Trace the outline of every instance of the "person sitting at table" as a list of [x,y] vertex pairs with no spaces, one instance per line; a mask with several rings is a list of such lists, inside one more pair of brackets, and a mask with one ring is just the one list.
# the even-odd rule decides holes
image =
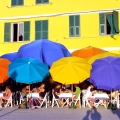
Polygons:
[[113,97],[111,98],[116,99],[118,95],[119,91],[117,89],[116,91],[112,91],[112,94],[111,92],[107,92],[107,93],[109,97],[109,98]]
[[26,87],[23,87],[21,93],[21,95],[23,99],[26,98]]
[[5,90],[5,93],[2,99],[6,101],[7,100],[10,98],[11,93],[12,93],[10,88],[7,86]]
[[5,90],[5,92],[3,96],[3,97],[0,98],[0,108],[2,104],[2,103],[7,101],[10,97],[11,93],[12,93],[10,88],[7,86]]
[[94,94],[97,92],[94,90],[94,86],[92,85],[90,85],[87,89],[87,91],[85,95],[85,99],[91,100],[90,101],[90,106],[93,107],[94,107]]
[[60,91],[64,91],[63,92],[66,90],[66,86],[64,85],[63,84],[60,90]]
[[61,90],[61,85],[59,84],[56,85],[56,86],[52,91],[56,99],[60,99],[59,98],[58,94],[59,96],[62,91]]
[[2,93],[2,89],[0,87],[0,95],[1,93],[0,100],[0,109],[2,106],[1,107],[2,104],[2,98],[3,94]]
[[81,92],[81,90],[79,86],[77,85],[79,84],[75,84],[74,86],[76,89],[74,93],[73,91],[73,95],[75,95],[73,99],[77,99]]
[[42,98],[43,99],[46,93],[45,84],[43,82],[38,89],[38,91],[40,98]]

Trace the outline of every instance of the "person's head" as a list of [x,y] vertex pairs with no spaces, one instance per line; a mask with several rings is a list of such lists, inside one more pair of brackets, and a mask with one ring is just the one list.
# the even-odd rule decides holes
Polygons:
[[27,84],[26,89],[29,89],[31,87],[28,85]]
[[40,86],[40,88],[44,89],[45,88],[45,84],[43,82]]
[[62,88],[65,88],[65,86],[66,85],[62,84]]
[[10,87],[8,86],[6,86],[6,90],[10,89]]
[[95,87],[91,84],[90,87],[93,88]]
[[74,86],[75,88],[79,86],[78,84],[74,84]]
[[57,88],[61,88],[61,84],[57,84],[56,87]]

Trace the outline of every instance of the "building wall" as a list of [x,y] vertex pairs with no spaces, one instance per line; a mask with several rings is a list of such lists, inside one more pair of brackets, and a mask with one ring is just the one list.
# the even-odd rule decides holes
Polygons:
[[[38,20],[48,20],[48,33],[49,31],[48,37],[50,40],[64,44],[70,51],[77,49],[84,48],[82,47],[92,46],[102,48],[110,51],[116,53],[120,54],[120,38],[119,34],[115,35],[113,38],[109,35],[100,36],[99,33],[99,12],[102,12],[106,10],[111,11],[118,9],[120,4],[120,1],[116,0],[107,0],[103,1],[99,0],[93,1],[95,0],[86,0],[88,1],[80,0],[76,0],[74,3],[73,0],[66,0],[62,1],[56,0],[50,0],[50,4],[35,5],[35,0],[25,0],[25,6],[11,7],[10,4],[10,0],[2,0],[0,6],[0,11],[4,11],[0,15],[0,55],[10,52],[13,52],[18,50],[20,46],[29,42],[35,40],[35,21]],[[30,41],[26,42],[4,42],[4,23],[9,22],[22,22],[24,21],[30,21]],[[75,14],[80,15],[80,37],[69,37],[69,15],[77,15]],[[119,13],[119,21],[120,23],[120,11]],[[120,28],[120,24],[119,23],[119,28]]]

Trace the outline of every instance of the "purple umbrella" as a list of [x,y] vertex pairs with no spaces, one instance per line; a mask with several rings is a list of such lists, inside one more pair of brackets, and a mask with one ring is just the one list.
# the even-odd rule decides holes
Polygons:
[[32,42],[28,44],[26,44],[21,47],[20,48],[18,51],[17,59],[18,58],[25,58],[29,57],[40,60],[41,61],[44,63],[48,64],[50,67],[52,64],[52,63],[59,59],[63,57],[67,57],[72,55],[70,53],[65,46],[59,43],[54,42],[44,39],[39,39],[41,40],[37,40]]
[[12,52],[14,53],[3,54],[5,55],[0,56],[0,58],[5,58],[12,62],[14,61],[17,55],[17,52]]
[[98,89],[102,89],[109,90],[109,91],[116,90],[120,89],[120,58],[114,57],[108,57],[100,59],[99,59],[95,61],[92,65],[91,75],[90,78],[90,82],[95,85]]

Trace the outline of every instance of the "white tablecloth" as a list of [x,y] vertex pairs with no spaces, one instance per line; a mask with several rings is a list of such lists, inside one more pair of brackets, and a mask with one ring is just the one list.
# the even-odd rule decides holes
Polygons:
[[3,97],[3,93],[0,93],[0,97]]
[[61,98],[72,98],[73,97],[72,93],[62,93],[59,95],[57,95]]
[[31,93],[27,96],[34,98],[40,98],[39,95],[39,93]]
[[109,96],[105,93],[97,93],[94,95],[94,99],[109,99]]

